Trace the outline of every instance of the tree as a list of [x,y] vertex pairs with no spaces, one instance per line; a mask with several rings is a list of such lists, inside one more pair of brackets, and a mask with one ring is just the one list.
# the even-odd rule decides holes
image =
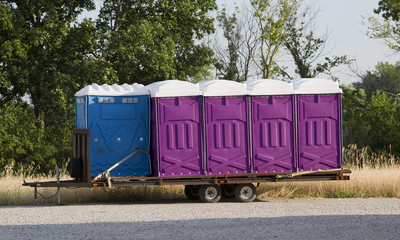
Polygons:
[[[284,43],[284,46],[291,56],[296,66],[295,73],[299,75],[302,78],[313,78],[322,73],[329,74],[332,78],[336,78],[331,73],[331,69],[342,64],[350,64],[352,60],[348,60],[346,56],[342,56],[324,57],[324,51],[326,44],[326,36],[317,37],[315,32],[316,14],[311,14],[309,7],[305,7],[301,14],[291,16],[288,30],[287,38]],[[280,69],[282,73],[291,79],[295,78],[282,69]],[[318,64],[314,63],[318,61]]]
[[[218,26],[222,29],[224,42],[226,42],[226,47],[217,35],[213,48],[216,59],[214,65],[217,71],[217,75],[219,78],[239,81],[244,81],[256,74],[253,62],[256,56],[259,45],[259,34],[253,13],[245,9],[241,12],[236,6],[235,13],[229,15],[224,7],[220,12],[217,18],[218,22]],[[238,18],[236,13],[240,14]]]
[[38,122],[35,116],[33,107],[23,102],[9,102],[0,106],[0,175],[7,165],[17,171],[25,170],[24,174],[31,174],[41,172],[47,173],[50,170],[54,170],[54,164],[56,164],[56,156],[58,152],[58,145],[54,144],[53,140],[46,137],[45,133],[38,126]]
[[[223,29],[223,36],[227,42],[227,49],[221,49],[219,40],[217,43],[218,45],[215,46],[215,53],[218,59],[214,64],[217,71],[217,75],[223,79],[233,80],[240,81],[239,70],[238,65],[239,57],[239,53],[238,49],[240,48],[241,40],[241,36],[240,29],[238,25],[238,20],[235,13],[230,16],[227,15],[225,7],[224,7],[217,17],[219,27]],[[237,7],[235,11],[238,11]]]
[[279,51],[286,41],[288,37],[289,32],[288,32],[292,17],[297,14],[301,1],[295,0],[252,0],[250,1],[254,11],[254,15],[258,26],[258,30],[260,34],[260,61],[255,61],[262,74],[262,78],[268,78],[278,71],[280,70],[276,68],[276,58]]
[[343,111],[342,115],[343,123],[343,141],[345,146],[349,144],[356,143],[358,147],[370,146],[374,152],[384,152],[388,153],[390,151],[395,154],[400,154],[400,120],[400,103],[398,99],[391,96],[380,90],[378,90],[369,97],[365,94],[364,89],[356,89],[350,86],[342,86],[343,92],[343,98],[342,107]]
[[375,71],[369,71],[364,75],[361,76],[361,81],[353,83],[353,86],[358,89],[364,89],[367,95],[370,96],[379,89],[393,96],[399,96],[400,92],[400,61],[395,64],[390,64],[387,62],[383,63],[378,63]]
[[145,84],[160,80],[173,79],[189,80],[194,77],[206,67],[211,64],[212,51],[207,47],[201,44],[196,44],[196,40],[201,40],[205,35],[214,32],[213,20],[208,13],[216,8],[215,0],[192,1],[188,0],[168,0],[164,1],[148,0],[139,1],[121,0],[106,0],[101,10],[97,25],[99,30],[103,37],[101,52],[116,71],[120,82],[137,82]]
[[[71,130],[74,126],[74,93],[88,83],[98,83],[113,82],[117,80],[113,71],[102,57],[98,55],[97,45],[99,40],[94,23],[86,19],[80,23],[76,22],[77,16],[85,9],[90,10],[94,8],[94,3],[90,0],[67,1],[63,0],[49,1],[51,0],[31,1],[17,0],[13,1],[0,1],[0,82],[1,106],[17,102],[20,107],[22,97],[26,96],[32,106],[22,108],[35,114],[29,123],[36,124],[41,133],[30,134],[28,130],[13,138],[27,139],[27,141],[38,143],[33,149],[40,149],[43,158],[39,158],[33,163],[38,165],[42,162],[55,163],[53,162],[63,163],[71,154],[71,148],[70,144]],[[4,107],[3,114],[12,115],[14,110],[18,108]],[[12,158],[19,161],[25,161],[23,157]],[[15,115],[18,123],[22,118],[18,120],[19,115]],[[12,131],[7,134],[12,136]]]
[[400,21],[400,4],[398,0],[380,0],[378,4],[379,7],[376,9],[374,9],[374,13],[378,14],[382,14],[382,17],[387,20],[391,18],[392,19],[395,21]]
[[367,105],[364,112],[363,116],[364,120],[369,122],[370,126],[367,132],[367,137],[368,145],[375,151],[379,150],[382,151],[389,152],[389,147],[391,147],[391,151],[396,154],[400,154],[400,109],[400,105],[398,100],[388,95],[382,91],[379,90],[373,94],[370,101]]
[[0,29],[0,63],[1,67],[0,74],[1,78],[0,94],[4,96],[4,102],[21,97],[28,94],[34,107],[35,116],[39,118],[42,129],[44,129],[47,121],[53,118],[52,122],[58,122],[57,117],[69,113],[59,111],[65,108],[65,100],[73,104],[73,95],[75,91],[89,82],[101,82],[109,78],[104,76],[109,75],[109,69],[104,61],[95,57],[97,36],[94,24],[87,19],[78,25],[75,21],[78,15],[85,9],[91,10],[95,7],[91,0],[66,1],[61,0],[55,1],[27,1],[18,0],[14,1],[1,1],[0,8],[0,15],[2,19]]
[[368,30],[367,34],[372,38],[383,39],[388,47],[397,52],[400,52],[400,5],[398,0],[380,0],[378,4],[378,8],[374,10],[375,14],[380,14],[384,19],[383,23],[379,19],[375,17],[371,17],[367,19],[369,23]]
[[370,125],[368,122],[368,120],[363,117],[366,106],[368,100],[366,95],[364,89],[357,89],[351,86],[342,85],[341,88],[343,90],[342,99],[342,116],[343,142],[344,146],[356,143],[360,147],[366,146],[370,143],[367,140],[368,131],[370,131]]

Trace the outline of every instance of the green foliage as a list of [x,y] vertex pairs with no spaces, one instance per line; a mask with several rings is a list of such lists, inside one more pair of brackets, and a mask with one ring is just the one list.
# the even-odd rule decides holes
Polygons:
[[357,89],[350,87],[342,86],[343,92],[343,101],[342,105],[343,113],[343,140],[345,146],[350,144],[355,143],[360,147],[370,146],[373,151],[383,154],[391,152],[399,156],[400,152],[400,103],[399,99],[389,95],[380,90],[375,91],[370,97],[366,96],[364,89]]
[[345,145],[355,143],[362,148],[367,146],[371,147],[371,150],[380,154],[393,153],[400,157],[400,82],[399,78],[400,74],[400,62],[395,64],[383,63],[378,63],[375,71],[370,71],[361,77],[361,81],[353,83],[352,86],[342,86],[343,92],[343,137]]
[[367,100],[365,92],[363,89],[355,89],[354,87],[342,85],[341,87],[343,91],[342,98],[342,118],[343,142],[344,146],[355,143],[360,146],[365,146],[369,144],[366,140],[367,133],[369,130],[369,124],[364,122],[363,114]]
[[378,4],[380,6],[376,9],[374,9],[374,12],[377,14],[382,14],[382,17],[387,20],[391,18],[392,19],[395,21],[399,21],[400,19],[400,2],[397,0],[380,0]]
[[371,38],[382,39],[385,41],[386,45],[395,51],[400,51],[400,23],[399,25],[400,17],[400,4],[398,0],[380,0],[378,8],[373,11],[377,14],[381,14],[385,21],[381,21],[375,17],[370,17],[366,19],[369,23],[367,35],[368,34]]
[[257,71],[258,66],[254,62],[259,63],[260,41],[260,34],[254,13],[252,10],[245,9],[240,11],[236,5],[232,13],[228,13],[225,8],[219,11],[217,18],[219,28],[221,29],[222,35],[216,34],[213,47],[215,59],[214,64],[216,70],[217,78],[226,79],[237,81],[245,81],[258,74]]
[[97,24],[100,32],[104,37],[102,41],[102,54],[110,62],[117,73],[120,82],[137,82],[145,84],[160,80],[173,79],[189,80],[194,77],[207,66],[211,64],[212,51],[208,48],[201,44],[196,44],[195,40],[201,40],[205,35],[214,32],[213,19],[207,14],[216,8],[215,0],[194,1],[188,0],[175,0],[157,1],[153,0],[137,1],[116,1],[106,0],[101,11]]
[[[39,172],[45,172],[53,169],[55,163],[62,164],[71,156],[71,132],[74,127],[74,93],[86,85],[93,83],[125,83],[140,82],[146,84],[154,81],[175,78],[195,81],[209,76],[212,52],[209,48],[195,42],[214,31],[212,19],[208,13],[216,8],[215,0],[193,1],[185,0],[157,1],[153,0],[141,1],[117,1],[105,0],[97,23],[85,19],[81,22],[77,22],[77,17],[85,10],[93,10],[95,5],[93,0],[51,0],[29,1],[22,0],[0,1],[0,107],[3,114],[0,139],[2,144],[0,166],[13,163],[15,168],[32,166],[41,166]],[[20,104],[22,97],[29,98],[29,104]]]
[[353,83],[353,86],[358,89],[364,89],[367,95],[369,96],[377,90],[382,90],[392,95],[396,95],[400,93],[400,61],[395,64],[390,64],[387,62],[384,63],[378,63],[375,71],[369,71],[364,75],[362,77],[360,82]]
[[[243,80],[239,74],[239,50],[242,37],[240,31],[238,24],[238,20],[235,13],[229,16],[228,15],[224,7],[219,13],[217,17],[219,27],[223,29],[223,36],[227,43],[227,48],[222,51],[216,51],[216,53],[218,58],[214,65],[216,69],[218,77],[223,79],[239,81]],[[238,9],[235,10],[238,12]]]
[[[317,15],[311,14],[309,7],[303,7],[301,14],[291,16],[288,28],[287,38],[284,44],[286,49],[292,57],[296,67],[295,72],[297,74],[302,78],[315,78],[319,73],[324,73],[331,76],[332,79],[337,79],[332,75],[331,70],[333,68],[343,64],[350,64],[353,60],[348,60],[346,56],[323,57],[326,44],[326,36],[321,36],[323,37],[316,36],[314,26],[317,21]],[[285,72],[282,73],[293,79],[294,77]]]
[[261,49],[261,58],[258,66],[262,73],[262,78],[269,78],[280,69],[275,68],[275,59],[280,49],[284,44],[288,36],[288,30],[291,23],[292,16],[296,15],[299,7],[299,1],[295,0],[251,0],[250,2],[253,8],[255,17],[258,25],[258,29],[260,33]]
[[393,152],[400,155],[400,130],[400,104],[398,100],[391,97],[382,91],[379,90],[371,96],[370,102],[366,106],[362,118],[364,121],[368,121],[369,124],[367,134],[367,140],[369,143],[368,145],[374,150],[381,150],[388,153],[390,146]]
[[[15,170],[26,169],[24,170],[33,169],[35,173],[42,172],[46,173],[53,168],[57,161],[56,157],[59,153],[58,143],[52,138],[53,134],[41,130],[38,126],[38,121],[34,114],[33,108],[25,103],[8,103],[0,107],[0,173],[4,170],[6,166],[12,166]],[[33,172],[24,172],[27,174],[32,174]]]
[[[1,138],[9,143],[3,151],[8,154],[3,158],[3,162],[15,162],[15,167],[26,167],[30,164],[41,167],[39,171],[44,172],[54,169],[54,163],[63,164],[71,152],[70,138],[74,120],[74,92],[91,82],[101,83],[117,81],[115,72],[109,65],[98,53],[98,44],[99,36],[94,24],[86,19],[80,23],[76,22],[77,17],[84,9],[93,10],[95,5],[92,0],[66,1],[62,0],[52,1],[48,0],[36,1],[28,1],[16,0],[7,2],[1,1],[0,8],[1,21],[0,26],[0,93],[3,97],[0,103],[10,118],[15,117],[14,121],[12,126],[4,126],[8,133]],[[31,106],[24,106],[30,113],[29,121],[21,122],[24,115],[19,116],[20,108],[13,108],[3,104],[8,104],[14,100],[20,101],[23,96],[29,97]],[[12,137],[13,131],[9,130],[23,125],[21,132],[14,131],[16,135]],[[12,138],[16,141],[23,140],[19,145],[12,145]],[[16,156],[12,155],[11,151],[15,151]]]
[[87,20],[79,24],[75,23],[77,16],[85,9],[89,10],[94,8],[93,2],[88,0],[70,1],[60,1],[8,1],[0,5],[1,16],[6,20],[6,24],[1,24],[0,53],[0,63],[2,67],[0,71],[1,81],[0,92],[4,97],[4,101],[18,98],[26,94],[30,95],[35,111],[35,115],[40,119],[42,128],[46,126],[47,116],[52,114],[54,109],[66,107],[58,105],[58,96],[54,95],[54,90],[71,100],[74,92],[88,83],[93,82],[101,82],[105,76],[110,75],[107,68],[103,68],[105,64],[94,56],[97,49],[96,44],[98,38],[94,24]]

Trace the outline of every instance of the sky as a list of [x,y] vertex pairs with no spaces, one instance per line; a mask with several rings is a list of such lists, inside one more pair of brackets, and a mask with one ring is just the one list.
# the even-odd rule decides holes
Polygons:
[[[363,17],[378,16],[373,13],[373,9],[377,8],[379,0],[306,0],[306,2],[313,5],[315,11],[319,10],[317,17],[316,29],[321,35],[328,34],[326,52],[327,50],[327,57],[332,56],[340,56],[347,55],[349,59],[354,59],[354,63],[351,65],[351,69],[347,66],[338,67],[332,70],[333,74],[339,78],[341,83],[348,84],[361,80],[353,71],[354,70],[359,74],[374,70],[378,62],[386,62],[394,63],[400,60],[400,54],[396,54],[383,43],[383,40],[371,39],[366,35],[367,29],[367,25],[362,25]],[[235,4],[241,6],[243,1],[216,0],[219,6],[226,5],[228,9]]]
[[[394,63],[400,60],[400,54],[396,54],[385,45],[382,40],[372,39],[366,35],[367,29],[367,25],[362,25],[362,17],[378,16],[372,12],[378,5],[378,0],[306,0],[306,2],[313,4],[315,8],[319,10],[316,27],[318,31],[322,34],[328,33],[327,46],[327,56],[341,56],[346,55],[351,59],[355,60],[351,67],[345,66],[333,69],[333,74],[339,78],[341,83],[348,84],[360,80],[351,69],[355,70],[359,74],[374,70],[378,62],[385,62]],[[243,1],[216,0],[220,9],[224,4],[228,9],[233,7],[235,1],[237,6],[241,6]],[[83,14],[83,17],[97,18],[98,10]],[[102,0],[95,0],[97,7],[101,4]]]
[[[378,0],[318,0],[317,3],[320,7],[321,11],[319,18],[321,28],[328,29],[329,39],[334,45],[331,54],[340,56],[346,55],[350,58],[355,59],[355,66],[361,74],[369,70],[374,70],[378,62],[386,62],[394,63],[400,60],[400,54],[396,54],[384,44],[383,40],[373,39],[369,38],[366,34],[367,30],[367,25],[362,24],[362,16],[367,17],[378,16],[372,12],[378,5]],[[347,84],[360,79],[347,75],[352,73],[347,69],[339,69],[344,73],[340,78],[342,83]]]

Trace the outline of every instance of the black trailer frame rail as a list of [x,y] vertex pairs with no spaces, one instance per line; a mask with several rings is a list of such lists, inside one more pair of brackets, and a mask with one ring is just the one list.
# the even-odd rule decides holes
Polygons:
[[[225,175],[220,175],[188,177],[111,177],[112,186],[118,187],[121,186],[144,186],[167,185],[198,185],[215,184],[219,185],[226,184],[256,183],[271,182],[289,182],[312,181],[346,180],[350,180],[350,170],[328,170],[326,171],[318,171],[301,173],[283,174],[276,173],[262,174],[247,174]],[[50,188],[54,187],[79,188],[106,187],[110,187],[106,179],[104,179],[94,182],[80,182],[72,180],[39,182],[25,182],[24,180],[23,186],[28,186],[36,188],[43,187]]]

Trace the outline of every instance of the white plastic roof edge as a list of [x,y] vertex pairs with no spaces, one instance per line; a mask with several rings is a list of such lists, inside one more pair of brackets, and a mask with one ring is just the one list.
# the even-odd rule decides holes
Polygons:
[[250,80],[245,82],[247,89],[248,90],[250,95],[289,95],[294,94],[292,83],[290,83],[278,80],[268,79],[260,79],[256,80]]
[[301,79],[297,79],[292,81],[293,87],[295,94],[321,94],[338,93],[342,93],[342,89],[340,89],[339,84],[338,82],[331,80],[327,79],[309,78],[303,78]]
[[79,97],[80,96],[86,96],[90,95],[99,96],[130,96],[145,95],[149,95],[149,93],[147,89],[144,85],[136,83],[128,85],[128,84],[119,85],[115,84],[111,85],[106,84],[100,85],[96,84],[88,85],[83,88],[76,93],[75,96]]
[[197,84],[194,84],[186,81],[176,80],[164,80],[166,81],[155,82],[146,86],[151,95],[151,97],[169,97],[190,96],[198,96],[202,95]]
[[246,85],[241,83],[229,80],[212,80],[210,81],[205,81],[198,83],[200,90],[203,94],[203,96],[235,96],[248,95],[248,92],[246,88]]

